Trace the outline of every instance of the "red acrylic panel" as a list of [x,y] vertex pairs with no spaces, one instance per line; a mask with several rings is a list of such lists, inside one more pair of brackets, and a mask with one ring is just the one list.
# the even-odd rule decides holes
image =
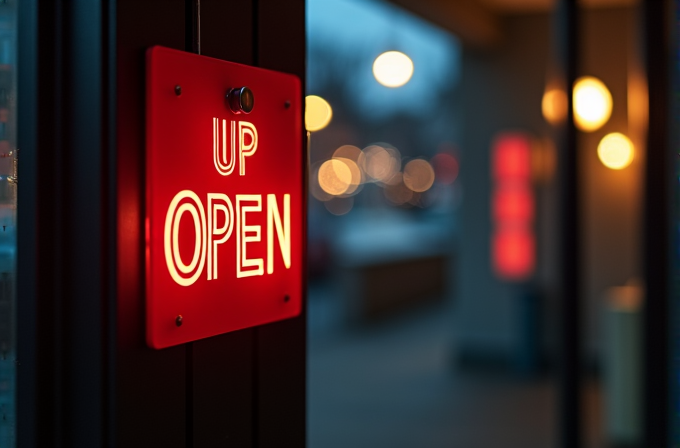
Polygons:
[[[146,170],[146,276],[147,344],[154,348],[163,348],[211,336],[297,316],[301,312],[303,291],[304,205],[304,163],[301,84],[296,76],[237,64],[161,47],[153,47],[147,51]],[[254,94],[254,109],[248,114],[233,112],[225,96],[232,88],[248,87]]]

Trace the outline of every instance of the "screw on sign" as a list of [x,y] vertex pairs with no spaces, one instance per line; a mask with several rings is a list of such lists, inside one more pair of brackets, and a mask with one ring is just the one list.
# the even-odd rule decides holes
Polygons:
[[304,150],[302,142],[302,94],[299,80],[294,76],[231,63],[160,47],[152,47],[147,54],[147,343],[154,348],[162,348],[226,332],[297,316],[301,310],[303,285],[304,199]]

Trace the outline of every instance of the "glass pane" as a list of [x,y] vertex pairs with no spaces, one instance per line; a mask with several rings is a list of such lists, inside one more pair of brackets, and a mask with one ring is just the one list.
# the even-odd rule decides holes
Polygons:
[[15,306],[16,217],[17,161],[16,134],[16,27],[17,19],[16,0],[0,0],[0,447],[15,447],[15,375],[16,371]]
[[[524,102],[534,101],[539,111],[546,54],[550,16],[507,19],[515,33],[503,48],[513,52],[506,58],[466,50],[457,36],[386,1],[310,0],[308,4],[308,58],[307,95],[308,128],[311,132],[309,223],[309,443],[311,448],[362,446],[398,448],[460,446],[520,448],[553,446],[556,415],[553,372],[542,374],[541,356],[551,324],[541,325],[552,296],[525,280],[534,272],[532,221],[534,202],[552,200],[549,178],[536,189],[548,197],[536,198],[532,189],[530,154],[537,138],[506,125],[497,118],[500,114],[525,116],[525,110],[500,112],[499,100],[532,90]],[[492,265],[489,246],[493,230],[488,215],[493,187],[498,191],[500,216],[513,221],[519,196],[522,225],[498,236],[501,255]],[[524,51],[535,59],[527,72],[538,77],[522,79],[513,72],[513,59]],[[492,153],[497,149],[501,167],[492,180]],[[530,31],[538,26],[540,39],[530,43]],[[518,240],[525,258],[512,258]]]
[[575,346],[580,346],[582,437],[587,446],[638,446],[642,435],[642,375],[641,310],[645,295],[642,276],[642,201],[647,129],[646,80],[640,48],[640,11],[637,2],[579,2],[579,76],[589,77],[575,86],[578,166],[579,290],[574,297],[563,297],[565,244],[574,237],[562,228],[561,193],[569,184],[561,178],[568,96],[573,88],[565,83],[555,24],[565,19],[554,2],[472,1],[470,9],[435,0],[408,1],[308,0],[308,63],[307,84],[310,144],[309,272],[309,422],[311,447],[366,445],[375,447],[450,446],[546,447],[558,445],[560,416],[558,387],[564,348],[559,330],[564,320],[563,305],[579,299],[582,317]]

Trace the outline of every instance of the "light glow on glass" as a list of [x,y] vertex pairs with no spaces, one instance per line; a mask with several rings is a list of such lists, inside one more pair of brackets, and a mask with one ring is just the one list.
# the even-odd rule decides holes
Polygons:
[[430,163],[422,159],[417,159],[409,161],[405,166],[403,173],[403,182],[409,189],[415,192],[424,192],[431,188],[435,179],[435,173]]
[[406,84],[412,77],[414,69],[413,63],[409,57],[403,53],[396,51],[389,51],[382,54],[375,59],[373,66],[373,73],[377,81],[381,84],[387,87],[394,88],[400,87]]
[[359,159],[359,165],[366,175],[376,182],[383,182],[389,180],[393,175],[399,171],[401,163],[401,157],[397,150],[393,148],[387,148],[377,145],[370,145],[364,149]]
[[315,132],[324,129],[331,122],[333,113],[330,104],[324,99],[315,95],[309,95],[306,97],[305,122],[306,131]]
[[505,133],[496,138],[492,147],[492,171],[493,185],[491,198],[493,229],[491,238],[492,264],[494,271],[499,278],[512,281],[526,280],[533,274],[535,266],[535,237],[533,226],[535,207],[530,175],[531,167],[531,139],[527,135],[520,133]]
[[567,98],[566,93],[561,89],[553,88],[545,91],[542,100],[542,113],[547,122],[554,124],[560,124],[564,119],[567,112]]
[[634,157],[634,145],[628,137],[620,133],[611,133],[602,138],[598,146],[598,156],[601,162],[607,167],[614,170],[620,170],[630,165]]
[[582,77],[577,80],[574,86],[573,94],[574,108],[574,118],[576,126],[583,131],[590,132],[597,130],[607,122],[611,115],[613,104],[612,97],[609,91],[602,81],[594,77]]
[[323,163],[319,169],[318,176],[318,181],[321,188],[327,193],[335,196],[343,194],[349,189],[352,182],[352,173],[349,167],[342,161],[336,159],[332,159]]

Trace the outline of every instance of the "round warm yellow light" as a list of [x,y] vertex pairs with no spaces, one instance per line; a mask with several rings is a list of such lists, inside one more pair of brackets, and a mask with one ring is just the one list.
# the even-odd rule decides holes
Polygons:
[[599,79],[592,77],[582,77],[577,80],[574,86],[573,96],[574,108],[574,116],[575,122],[578,128],[584,131],[595,131],[605,124],[611,116],[612,108],[612,97],[608,89]]
[[413,63],[409,57],[403,53],[396,51],[388,51],[378,56],[374,62],[373,67],[373,72],[376,79],[379,83],[387,87],[394,88],[405,85],[412,77],[414,69]]
[[318,174],[318,182],[322,189],[327,193],[333,195],[342,195],[349,189],[352,183],[352,172],[348,166],[342,161],[336,159],[326,160],[320,167]]
[[358,164],[362,153],[361,149],[355,146],[351,145],[343,145],[336,149],[333,154],[332,158],[342,158],[351,160]]
[[346,191],[342,194],[349,195],[355,193],[362,182],[362,172],[357,163],[350,159],[344,158],[335,157],[331,160],[335,160],[343,163],[350,170],[351,176],[349,184]]
[[618,170],[625,168],[631,163],[634,157],[634,147],[630,139],[621,133],[610,133],[601,140],[598,146],[598,156],[601,162],[607,167],[611,169]]
[[435,178],[435,174],[431,165],[427,161],[420,159],[414,159],[407,163],[403,172],[403,183],[411,190],[415,192],[425,192],[433,185]]
[[545,91],[542,101],[542,112],[545,119],[552,124],[558,124],[564,119],[567,109],[567,98],[565,92],[560,89],[554,88]]
[[332,118],[332,109],[329,103],[321,97],[313,95],[308,95],[306,98],[305,121],[305,126],[307,130],[311,132],[318,131],[326,127],[330,122]]

